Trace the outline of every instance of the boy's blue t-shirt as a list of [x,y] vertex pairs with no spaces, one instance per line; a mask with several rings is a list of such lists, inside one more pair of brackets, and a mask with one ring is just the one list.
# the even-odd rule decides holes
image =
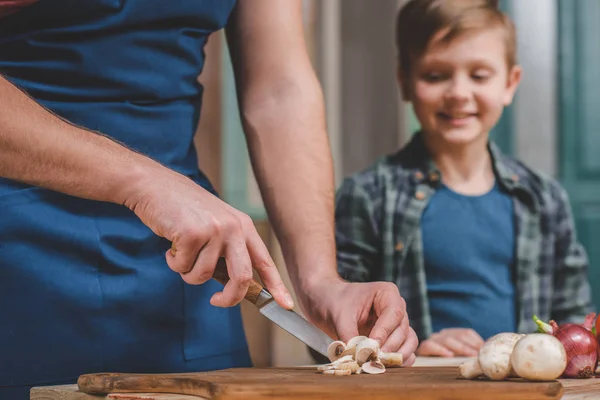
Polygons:
[[499,332],[516,332],[515,295],[513,276],[515,237],[512,199],[496,184],[492,190],[482,196],[469,196],[458,194],[442,184],[431,198],[422,216],[422,228],[426,277],[433,332],[437,332],[445,328],[465,327],[473,329],[486,339]]

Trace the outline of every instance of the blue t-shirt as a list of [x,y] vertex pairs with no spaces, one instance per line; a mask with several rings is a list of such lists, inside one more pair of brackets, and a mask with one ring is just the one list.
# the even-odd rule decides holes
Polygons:
[[432,197],[422,216],[422,226],[426,277],[433,332],[437,332],[445,328],[461,327],[474,329],[485,339],[499,332],[516,331],[515,292],[513,278],[515,239],[512,199],[496,184],[492,190],[482,196],[468,196],[459,194],[442,185]]

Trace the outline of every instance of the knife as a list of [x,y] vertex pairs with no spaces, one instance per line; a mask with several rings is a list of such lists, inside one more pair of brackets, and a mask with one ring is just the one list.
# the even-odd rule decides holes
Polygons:
[[[253,279],[244,298],[256,306],[261,314],[311,348],[327,358],[327,348],[334,340],[294,311],[285,309],[278,304],[267,290],[260,284]],[[213,279],[224,285],[229,281],[226,263],[224,259],[220,258],[213,274]]]

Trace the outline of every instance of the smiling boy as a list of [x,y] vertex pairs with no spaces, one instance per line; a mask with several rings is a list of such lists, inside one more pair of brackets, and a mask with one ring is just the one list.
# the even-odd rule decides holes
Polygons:
[[456,356],[473,356],[485,340],[500,331],[533,332],[536,328],[531,315],[536,314],[543,320],[553,319],[560,323],[571,321],[583,322],[585,314],[593,310],[587,272],[587,255],[577,240],[568,196],[558,182],[501,153],[489,138],[489,133],[512,100],[521,78],[521,69],[516,60],[515,27],[494,0],[412,0],[402,8],[397,18],[398,78],[404,100],[411,103],[422,128],[404,148],[379,160],[369,168],[344,180],[338,191],[336,205],[336,231],[338,266],[340,274],[349,281],[394,281],[407,304],[408,315],[420,341],[417,355]]

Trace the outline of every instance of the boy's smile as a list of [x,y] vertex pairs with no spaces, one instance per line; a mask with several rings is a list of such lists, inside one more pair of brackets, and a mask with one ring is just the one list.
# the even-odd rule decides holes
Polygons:
[[430,140],[441,141],[447,144],[468,144],[487,134],[500,118],[503,108],[511,102],[520,78],[520,66],[508,67],[504,34],[501,29],[491,28],[466,32],[446,42],[440,39],[446,32],[442,31],[435,35],[423,56],[415,60],[413,72],[408,75],[408,81],[403,83],[405,99],[411,101],[424,132]]

